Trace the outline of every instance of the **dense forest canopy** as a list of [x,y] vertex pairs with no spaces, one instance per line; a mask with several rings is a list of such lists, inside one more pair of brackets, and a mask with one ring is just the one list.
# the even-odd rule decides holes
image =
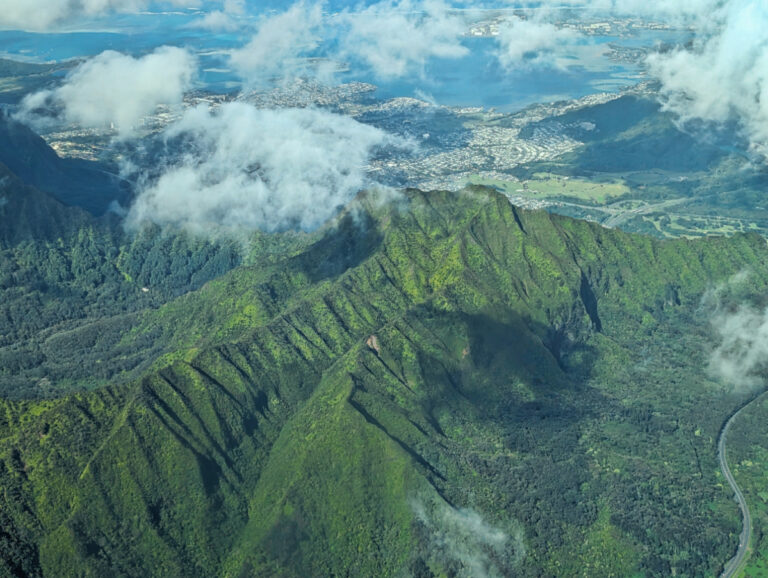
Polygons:
[[[714,445],[723,417],[743,399],[707,374],[704,343],[712,340],[709,318],[701,306],[704,294],[748,268],[743,292],[757,295],[768,279],[768,247],[760,235],[661,242],[542,212],[520,210],[492,189],[472,188],[458,193],[407,191],[386,203],[364,192],[330,225],[311,235],[256,235],[251,253],[240,242],[212,241],[151,228],[129,235],[108,218],[96,219],[41,195],[36,218],[48,221],[42,236],[17,228],[3,239],[0,263],[3,410],[0,414],[2,557],[6,572],[36,576],[84,572],[88,575],[284,575],[450,575],[571,574],[588,567],[597,575],[697,575],[718,572],[732,553],[741,522],[728,492],[719,480]],[[36,191],[8,177],[0,218],[17,223]]]

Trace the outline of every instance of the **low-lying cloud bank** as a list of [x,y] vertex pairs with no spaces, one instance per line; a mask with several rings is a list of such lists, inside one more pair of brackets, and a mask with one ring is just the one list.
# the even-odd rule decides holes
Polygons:
[[601,14],[611,14],[622,16],[654,18],[681,25],[705,18],[714,9],[729,0],[567,0],[559,1],[550,3],[560,6],[568,6],[584,10],[588,15]]
[[753,388],[765,383],[768,366],[768,308],[759,309],[749,305],[741,305],[735,310],[717,312],[712,321],[720,342],[710,358],[709,368],[712,374],[738,389],[746,389]]
[[139,58],[112,51],[106,51],[80,65],[69,74],[63,84],[57,88],[32,94],[23,100],[17,118],[34,126],[50,119],[50,114],[55,114],[66,122],[92,128],[115,127],[121,137],[130,136],[143,119],[154,112],[159,105],[177,105],[181,103],[184,95],[189,89],[196,74],[196,59],[186,50],[174,47],[161,47],[151,53]]
[[187,27],[203,29],[216,32],[235,31],[242,27],[242,20],[246,13],[246,5],[245,0],[224,0],[221,9],[212,11],[197,19],[190,23]]
[[500,27],[497,39],[499,47],[497,55],[500,64],[507,69],[538,67],[561,67],[558,58],[569,48],[576,44],[583,36],[570,28],[559,28],[554,24],[546,20],[548,13],[544,11],[538,11],[533,18],[525,20],[517,17],[513,17],[503,23]]
[[711,375],[737,390],[749,390],[766,383],[766,370],[768,370],[768,307],[758,307],[750,302],[755,290],[751,281],[751,272],[745,269],[703,295],[699,310],[706,315],[713,329],[717,345],[710,355],[708,369]]
[[461,38],[466,31],[466,25],[463,19],[450,12],[450,5],[442,0],[384,0],[356,12],[345,11],[340,18],[340,40],[342,57],[359,59],[371,69],[378,78],[389,79],[415,72],[422,72],[429,58],[454,59],[465,57],[470,51],[461,44]]
[[0,0],[0,29],[19,29],[33,31],[46,31],[57,26],[83,18],[96,17],[115,12],[133,12],[144,9],[153,4],[181,7],[194,7],[200,4],[200,0],[165,0],[157,2],[150,0]]
[[179,122],[165,132],[166,155],[158,175],[146,181],[126,218],[127,227],[136,227],[146,221],[183,228],[200,233],[261,229],[271,231],[289,228],[314,229],[329,219],[359,191],[370,184],[366,174],[367,161],[378,148],[390,146],[405,146],[402,142],[376,128],[360,123],[351,118],[315,109],[264,110],[242,103],[229,103],[214,111],[204,106],[189,110]]
[[670,53],[652,55],[648,60],[649,73],[661,83],[660,93],[666,109],[676,114],[683,123],[696,119],[719,124],[737,121],[754,152],[764,157],[768,154],[768,33],[768,4],[763,0],[729,0],[717,3],[691,0],[695,4],[712,10],[697,16],[698,34],[692,48],[681,48]]
[[[316,75],[326,77],[332,74],[333,67],[316,69],[318,62],[309,63],[308,58],[322,54],[333,60],[347,60],[366,67],[378,78],[390,79],[422,71],[430,58],[456,59],[467,55],[470,51],[460,43],[467,26],[463,19],[451,11],[450,5],[443,0],[384,0],[353,11],[348,9],[331,18],[323,13],[324,2],[299,1],[283,12],[266,16],[260,20],[256,31],[248,43],[230,54],[230,63],[247,85],[258,85],[281,76]],[[316,50],[320,44],[325,44],[326,52]]]
[[426,502],[412,501],[411,506],[425,533],[427,551],[423,552],[426,564],[433,570],[461,578],[500,578],[514,574],[514,570],[525,555],[525,550],[521,532],[517,531],[510,533],[489,523],[476,511],[468,509],[456,509],[441,501],[432,499]]
[[300,1],[284,12],[264,17],[260,20],[255,33],[247,44],[241,48],[231,52],[229,62],[248,87],[260,85],[277,77],[300,75],[307,72],[306,63],[302,58],[307,56],[316,46],[320,39],[319,35],[323,20],[321,4],[317,3],[311,5]]

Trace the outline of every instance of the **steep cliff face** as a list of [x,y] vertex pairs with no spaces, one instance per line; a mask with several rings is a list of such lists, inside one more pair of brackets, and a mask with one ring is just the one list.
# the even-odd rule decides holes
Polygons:
[[165,351],[133,381],[45,401],[5,401],[0,408],[1,556],[6,572],[33,575],[319,576],[324,575],[566,575],[590,568],[591,575],[715,573],[728,556],[738,527],[737,512],[715,477],[713,438],[728,407],[718,386],[707,379],[702,364],[704,327],[695,312],[706,288],[747,267],[757,288],[768,281],[768,248],[760,236],[663,243],[565,218],[515,208],[502,196],[482,188],[457,193],[408,191],[392,203],[362,193],[337,221],[305,246],[293,245],[261,266],[237,267],[201,288],[152,308],[120,338],[127,344],[154,330],[164,337]]

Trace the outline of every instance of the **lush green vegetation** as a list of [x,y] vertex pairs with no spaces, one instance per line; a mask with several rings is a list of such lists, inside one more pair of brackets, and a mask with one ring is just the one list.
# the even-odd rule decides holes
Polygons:
[[728,441],[728,453],[732,471],[747,500],[752,518],[753,534],[751,545],[751,553],[744,572],[744,576],[755,577],[768,576],[768,486],[766,482],[768,475],[768,432],[764,426],[768,417],[768,401],[765,396],[742,413],[733,425]]
[[493,179],[486,179],[479,176],[472,176],[469,180],[471,184],[488,186],[496,188],[508,194],[520,195],[534,199],[561,199],[570,200],[574,199],[590,203],[603,204],[609,201],[628,195],[631,190],[619,179],[607,179],[602,182],[547,173],[534,173],[529,180],[519,181],[508,181]]
[[64,206],[46,195],[24,185],[0,165],[0,197],[4,200],[0,209],[0,395],[12,398],[59,395],[76,387],[93,387],[119,378],[124,380],[163,352],[165,343],[161,335],[147,333],[132,339],[125,339],[127,331],[141,322],[144,316],[163,303],[199,287],[238,265],[242,261],[240,245],[232,242],[211,243],[180,234],[174,235],[148,228],[134,236],[125,235],[119,224],[108,219],[96,220],[82,210]]
[[[535,199],[551,197],[582,204],[581,208],[570,205],[554,206],[552,210],[568,215],[592,219],[610,226],[665,238],[725,235],[748,231],[768,232],[768,211],[764,199],[768,176],[764,163],[749,157],[736,129],[728,126],[717,128],[687,125],[682,131],[673,115],[663,112],[655,98],[627,95],[606,103],[574,110],[559,116],[532,123],[522,130],[521,136],[531,136],[540,128],[560,132],[584,144],[550,162],[533,163],[512,169],[513,176],[520,182],[528,182],[527,190],[511,181],[481,183]],[[542,183],[541,175],[549,176]]]
[[[740,528],[739,511],[719,478],[714,443],[724,417],[740,400],[706,376],[704,355],[709,328],[700,296],[714,284],[748,267],[752,290],[764,290],[768,279],[768,246],[758,234],[696,240],[658,241],[555,215],[515,209],[504,196],[480,187],[457,193],[407,191],[401,200],[385,204],[364,193],[329,227],[311,236],[261,236],[235,269],[224,247],[148,231],[132,239],[89,225],[54,240],[8,242],[3,250],[7,294],[19,311],[75,311],[30,325],[20,316],[4,315],[15,344],[54,342],[46,352],[68,351],[83,367],[57,365],[53,388],[99,372],[99,365],[132,358],[135,378],[57,398],[0,401],[0,572],[13,575],[438,576],[508,575],[683,576],[716,575],[734,550]],[[51,368],[30,358],[29,367],[5,372],[25,382],[43,378]]]

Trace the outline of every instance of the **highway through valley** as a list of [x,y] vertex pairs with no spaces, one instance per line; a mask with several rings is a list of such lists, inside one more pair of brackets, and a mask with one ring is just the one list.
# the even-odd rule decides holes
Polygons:
[[739,548],[734,556],[725,566],[720,578],[730,578],[736,576],[749,555],[749,546],[752,535],[752,520],[749,508],[742,491],[736,482],[728,465],[726,444],[727,440],[727,435],[732,424],[745,409],[767,394],[763,393],[749,401],[738,409],[727,421],[721,431],[718,442],[718,457],[721,471],[733,491],[742,513],[743,525],[739,540]]

